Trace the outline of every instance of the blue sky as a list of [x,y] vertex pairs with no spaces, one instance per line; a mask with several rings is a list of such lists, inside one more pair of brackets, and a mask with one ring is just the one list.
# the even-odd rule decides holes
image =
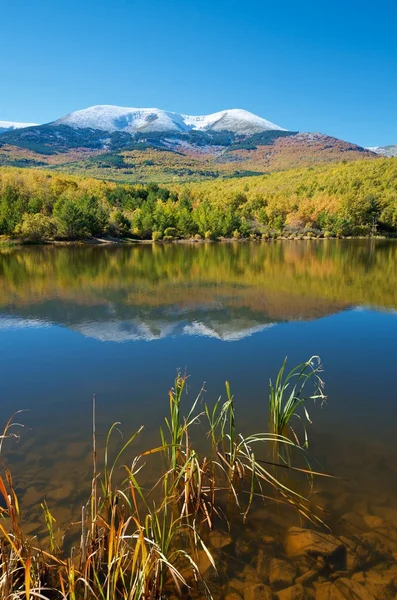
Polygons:
[[288,0],[34,0],[0,0],[0,120],[47,122],[75,110],[96,104],[113,104],[138,107],[155,107],[191,114],[203,114],[227,108],[245,108],[291,130],[319,131],[364,145],[381,145],[397,143],[397,3],[393,1],[335,0],[329,2]]

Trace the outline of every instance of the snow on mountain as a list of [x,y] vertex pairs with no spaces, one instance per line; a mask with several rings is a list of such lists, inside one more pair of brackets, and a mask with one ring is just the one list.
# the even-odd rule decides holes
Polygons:
[[23,123],[19,122],[3,121],[0,120],[0,133],[2,133],[6,131],[10,131],[18,129],[26,128],[27,127],[35,126],[38,124],[32,123]]
[[273,123],[245,110],[239,109],[231,109],[203,116],[195,116],[181,115],[186,125],[196,130],[207,130],[219,131],[226,130],[244,134],[251,134],[268,130],[286,130]]
[[378,147],[380,146],[375,147],[371,147],[365,148],[377,154],[382,155],[386,157],[397,157],[397,145],[387,145],[389,146]]
[[247,135],[269,130],[283,130],[282,128],[245,110],[237,109],[227,110],[204,116],[189,116],[154,108],[128,108],[109,105],[99,105],[74,112],[54,122],[53,125],[68,125],[74,128],[89,128],[112,132],[121,131],[132,134],[138,132],[188,132],[193,130],[206,131],[218,131],[227,130],[239,134]]

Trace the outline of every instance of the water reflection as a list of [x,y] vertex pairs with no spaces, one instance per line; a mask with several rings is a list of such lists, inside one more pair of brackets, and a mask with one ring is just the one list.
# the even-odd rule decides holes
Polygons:
[[391,309],[397,309],[397,244],[384,241],[371,242],[323,240],[319,242],[292,242],[267,244],[181,245],[111,248],[41,248],[1,251],[0,256],[0,309],[2,313],[1,328],[55,324],[65,326],[101,341],[155,340],[178,335],[202,335],[230,341],[238,340],[263,330],[271,324],[286,321],[319,318],[357,305]]

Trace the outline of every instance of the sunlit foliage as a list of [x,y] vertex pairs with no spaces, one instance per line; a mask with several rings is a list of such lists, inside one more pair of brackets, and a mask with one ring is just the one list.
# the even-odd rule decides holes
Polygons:
[[[38,236],[36,227],[31,238],[36,241],[54,236],[59,238],[74,239],[107,234],[145,239],[162,238],[169,239],[197,237],[212,239],[227,237],[273,237],[281,235],[290,237],[347,236],[364,236],[395,233],[397,228],[397,159],[377,159],[291,170],[253,177],[224,179],[166,187],[155,184],[132,186],[38,170],[5,168],[0,169],[0,233],[10,236],[22,234],[21,224],[29,220],[28,215],[39,214],[51,220]],[[30,229],[25,225],[25,239]],[[172,234],[165,233],[171,228]]]

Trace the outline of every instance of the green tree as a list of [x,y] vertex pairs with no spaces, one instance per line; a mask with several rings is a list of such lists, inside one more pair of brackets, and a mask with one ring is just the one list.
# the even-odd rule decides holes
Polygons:
[[54,215],[56,219],[58,233],[63,237],[74,239],[84,237],[87,233],[85,226],[84,215],[80,207],[73,200],[67,199],[59,199],[54,206]]
[[34,214],[24,213],[21,223],[16,226],[15,231],[16,234],[27,240],[37,242],[44,241],[52,238],[56,231],[56,227],[52,219],[44,214],[38,213]]

